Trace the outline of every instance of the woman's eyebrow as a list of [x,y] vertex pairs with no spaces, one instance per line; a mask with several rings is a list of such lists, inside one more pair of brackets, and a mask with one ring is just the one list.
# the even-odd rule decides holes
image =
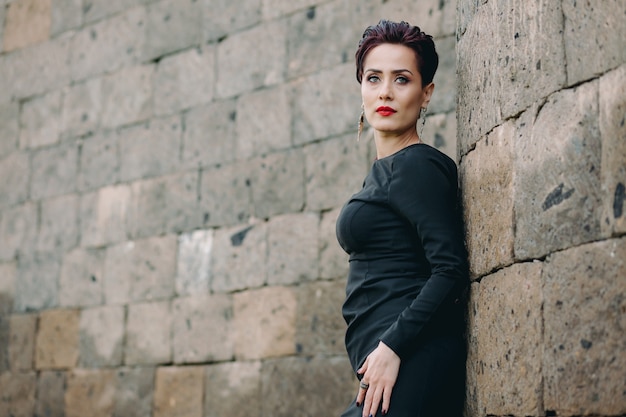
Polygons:
[[[412,75],[414,74],[409,70],[407,69],[397,69],[390,71],[394,74],[403,73],[403,72],[407,72]],[[382,73],[383,71],[382,70],[370,68],[371,69],[367,69],[363,72],[365,72]]]

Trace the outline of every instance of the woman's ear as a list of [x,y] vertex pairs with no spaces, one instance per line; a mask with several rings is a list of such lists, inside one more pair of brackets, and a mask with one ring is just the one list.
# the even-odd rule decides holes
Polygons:
[[435,84],[431,82],[423,88],[424,100],[422,104],[422,107],[428,107],[431,98],[435,87]]

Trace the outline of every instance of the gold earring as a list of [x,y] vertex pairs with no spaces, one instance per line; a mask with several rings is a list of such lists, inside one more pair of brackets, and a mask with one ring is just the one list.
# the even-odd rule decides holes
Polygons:
[[359,119],[358,126],[358,128],[357,143],[358,141],[359,143],[362,132],[364,123],[364,105],[363,103],[361,107],[362,109]]

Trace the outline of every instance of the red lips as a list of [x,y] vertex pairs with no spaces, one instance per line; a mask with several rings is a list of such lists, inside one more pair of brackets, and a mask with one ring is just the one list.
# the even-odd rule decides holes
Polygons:
[[395,113],[397,111],[392,108],[387,106],[381,106],[376,109],[376,112],[383,116],[389,116]]

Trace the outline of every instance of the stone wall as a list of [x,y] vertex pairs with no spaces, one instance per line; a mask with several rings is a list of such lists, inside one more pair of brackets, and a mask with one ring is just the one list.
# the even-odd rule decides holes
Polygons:
[[624,210],[626,203],[626,3],[622,1],[559,1],[545,2],[459,0],[457,17],[458,132],[460,164],[472,277],[468,333],[469,346],[467,416],[620,416],[626,414],[626,214]]
[[0,0],[0,416],[241,417],[338,415],[357,391],[343,347],[344,326],[340,313],[348,261],[334,238],[334,221],[342,204],[359,186],[374,156],[370,132],[356,143],[356,124],[360,110],[359,89],[354,77],[353,53],[363,28],[382,17],[409,20],[435,36],[442,60],[425,133],[431,143],[456,157],[455,86],[455,1],[390,0]]

